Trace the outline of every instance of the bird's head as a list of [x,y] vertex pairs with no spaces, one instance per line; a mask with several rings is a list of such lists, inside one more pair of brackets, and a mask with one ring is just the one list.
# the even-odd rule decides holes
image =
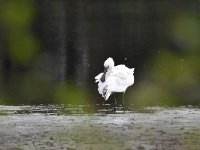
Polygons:
[[112,69],[114,66],[114,60],[110,57],[108,58],[107,59],[104,63],[104,68],[108,70],[108,69]]

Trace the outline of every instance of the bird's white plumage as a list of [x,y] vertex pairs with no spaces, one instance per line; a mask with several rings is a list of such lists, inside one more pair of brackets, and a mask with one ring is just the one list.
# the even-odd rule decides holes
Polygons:
[[[114,66],[114,62],[112,58],[109,57],[104,63],[104,66],[107,70],[103,73],[101,73],[95,77],[96,82],[98,82],[98,88],[99,94],[101,94],[104,99],[107,100],[112,93],[115,92],[125,92],[127,88],[133,84],[134,82],[134,68],[131,69],[127,67],[124,65],[120,65]],[[105,79],[102,81],[103,76],[105,76]]]

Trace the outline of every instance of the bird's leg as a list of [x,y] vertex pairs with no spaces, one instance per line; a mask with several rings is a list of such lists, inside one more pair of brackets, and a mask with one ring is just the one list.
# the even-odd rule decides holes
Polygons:
[[125,104],[124,95],[124,91],[123,94],[123,110],[125,114]]
[[114,94],[114,113],[116,113],[116,106],[117,102],[115,92]]

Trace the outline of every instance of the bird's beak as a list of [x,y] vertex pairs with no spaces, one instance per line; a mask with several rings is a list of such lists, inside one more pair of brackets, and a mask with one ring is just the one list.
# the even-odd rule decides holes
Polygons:
[[103,82],[105,81],[105,74],[107,73],[108,67],[104,67],[104,72],[100,80]]
[[108,67],[104,67],[104,73],[105,75],[108,69]]

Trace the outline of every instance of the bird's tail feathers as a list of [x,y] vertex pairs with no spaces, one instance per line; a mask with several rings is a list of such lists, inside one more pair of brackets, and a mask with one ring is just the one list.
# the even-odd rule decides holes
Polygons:
[[135,68],[131,68],[131,71],[134,73]]
[[108,100],[109,96],[113,93],[107,89],[107,87],[106,85],[103,89],[102,93],[102,97],[106,100]]
[[107,99],[108,101],[109,96],[113,93],[107,90],[104,97],[106,101]]

